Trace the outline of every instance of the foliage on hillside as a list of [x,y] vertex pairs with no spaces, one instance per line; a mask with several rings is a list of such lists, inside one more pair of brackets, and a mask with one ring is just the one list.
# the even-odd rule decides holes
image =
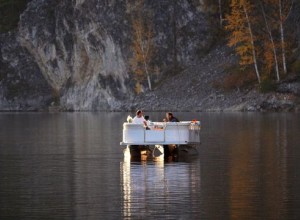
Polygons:
[[146,78],[148,83],[148,88],[152,91],[151,72],[154,72],[154,68],[152,67],[151,62],[153,59],[154,52],[153,33],[153,24],[149,21],[151,21],[151,12],[146,12],[144,9],[144,0],[140,0],[130,7],[134,8],[132,15],[132,30],[133,28],[132,35],[133,35],[132,42],[133,57],[129,60],[134,73],[134,77],[136,81],[136,92],[139,93],[142,91],[141,84]]
[[236,52],[240,58],[240,66],[246,66],[253,65],[259,83],[264,81],[275,80],[278,82],[289,74],[289,65],[293,63],[293,51],[296,46],[297,33],[293,30],[298,24],[290,19],[289,22],[285,22],[291,17],[292,12],[297,14],[295,5],[298,4],[291,0],[262,0],[258,1],[250,0],[230,0],[230,13],[227,14],[225,28],[228,32],[228,45],[235,48]]

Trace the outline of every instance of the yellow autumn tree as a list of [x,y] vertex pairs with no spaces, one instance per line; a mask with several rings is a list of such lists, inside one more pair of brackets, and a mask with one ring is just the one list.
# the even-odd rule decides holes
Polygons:
[[278,4],[279,20],[280,32],[281,46],[281,50],[283,69],[285,74],[287,74],[287,69],[286,46],[285,37],[284,24],[289,15],[293,4],[293,0],[278,0]]
[[229,31],[229,40],[228,45],[232,47],[234,46],[236,51],[240,58],[240,65],[254,65],[254,67],[258,82],[260,83],[261,81],[260,73],[258,68],[257,55],[255,41],[255,37],[253,33],[253,29],[252,26],[255,20],[254,16],[251,15],[254,7],[249,0],[231,0],[230,7],[232,12],[226,16],[227,26],[226,24],[225,29]]
[[139,87],[141,82],[142,82],[146,79],[147,80],[149,89],[152,90],[152,86],[151,79],[150,75],[152,70],[151,63],[153,56],[154,49],[153,36],[153,30],[151,22],[151,17],[149,13],[145,12],[144,7],[144,0],[135,1],[135,5],[133,13],[132,22],[133,39],[132,44],[133,57],[130,60],[130,64],[132,69],[134,73],[134,77],[137,82],[137,87]]
[[[264,52],[263,50],[264,64],[264,68],[266,75],[267,78],[271,78],[272,72],[272,70],[274,66],[274,53],[272,52],[273,48],[273,46],[271,42],[266,39],[263,44]],[[277,66],[278,68],[278,65]]]
[[[274,23],[270,18],[273,13],[273,11],[269,9],[272,8],[268,6],[273,3],[269,0],[261,0],[260,2],[260,6],[262,17],[264,22],[261,22],[265,25],[262,25],[267,35],[262,37],[263,41],[263,49],[265,65],[265,69],[269,78],[271,74],[273,67],[274,67],[276,74],[276,78],[278,82],[280,79],[279,69],[278,52],[278,47],[274,38],[274,30],[275,26]],[[265,9],[268,8],[268,10]]]
[[270,21],[270,25],[273,30],[278,37],[280,43],[276,45],[278,45],[278,49],[280,49],[281,62],[284,75],[285,74],[287,74],[287,43],[285,29],[284,24],[285,26],[285,22],[289,15],[291,11],[293,4],[293,0],[263,0],[263,1],[266,6],[268,10],[267,14]]

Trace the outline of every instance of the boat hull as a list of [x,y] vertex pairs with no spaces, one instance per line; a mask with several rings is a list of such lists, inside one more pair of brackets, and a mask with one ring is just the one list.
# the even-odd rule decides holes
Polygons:
[[164,160],[169,162],[176,161],[185,161],[190,159],[198,155],[198,149],[199,145],[175,145],[171,144],[173,145],[128,145],[124,151],[124,156],[127,155],[131,160],[132,161],[141,161],[154,160],[152,161],[160,160]]

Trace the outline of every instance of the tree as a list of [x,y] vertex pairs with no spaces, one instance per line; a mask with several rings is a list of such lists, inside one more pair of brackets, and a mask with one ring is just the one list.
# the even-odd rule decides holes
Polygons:
[[[265,26],[269,39],[270,42],[269,43],[265,43],[265,52],[264,52],[267,63],[267,68],[270,70],[273,64],[273,59],[275,63],[275,68],[277,81],[279,81],[280,80],[279,69],[277,52],[272,31],[269,24],[266,14],[264,6],[261,1],[260,3],[261,10],[264,20]],[[270,49],[268,48],[271,48],[272,53],[269,53]]]
[[268,13],[268,17],[270,17],[270,25],[276,30],[280,44],[281,55],[282,61],[282,66],[284,74],[287,74],[287,57],[286,44],[285,23],[291,11],[293,4],[293,0],[263,0],[267,6],[269,12],[271,13]]
[[286,55],[286,51],[285,46],[286,48],[285,37],[284,24],[291,10],[293,3],[293,1],[291,0],[278,0],[279,19],[280,30],[280,34],[282,54],[282,61],[284,72],[286,75],[287,73],[287,68]]
[[256,52],[255,43],[255,38],[253,33],[252,24],[255,20],[251,15],[253,9],[253,5],[247,0],[232,0],[230,5],[231,9],[231,13],[226,16],[227,24],[225,28],[230,31],[229,40],[228,46],[234,46],[237,53],[240,57],[240,65],[248,65],[253,64],[255,69],[256,76],[259,83],[261,82],[260,72],[259,72]]
[[139,0],[136,5],[132,20],[133,38],[132,46],[133,52],[133,56],[130,61],[130,63],[135,75],[135,79],[137,80],[138,84],[146,78],[147,80],[149,89],[152,90],[152,85],[150,75],[151,67],[151,63],[153,56],[154,49],[152,24],[150,22],[150,15],[143,10],[143,6],[144,4],[143,0]]
[[[277,82],[280,80],[279,69],[279,64],[282,64],[283,73],[287,75],[287,56],[286,37],[284,24],[289,15],[292,8],[293,2],[292,0],[261,0],[261,7],[265,25],[272,47],[274,57]],[[281,57],[281,61],[280,63],[279,54]]]
[[[258,81],[261,82],[260,78],[265,79],[272,79],[272,72],[275,72],[276,81],[280,81],[281,73],[287,74],[287,60],[289,60],[288,45],[294,43],[292,35],[286,34],[289,27],[285,23],[293,7],[293,0],[231,0],[230,8],[231,10],[230,14],[226,16],[227,25],[224,27],[230,31],[229,40],[229,46],[235,46],[236,51],[240,58],[240,64],[243,65],[253,64],[254,66]],[[261,75],[259,68],[263,70]]]
[[219,15],[220,22],[220,26],[222,29],[223,25],[223,20],[225,19],[223,19],[222,4],[222,0],[218,0]]

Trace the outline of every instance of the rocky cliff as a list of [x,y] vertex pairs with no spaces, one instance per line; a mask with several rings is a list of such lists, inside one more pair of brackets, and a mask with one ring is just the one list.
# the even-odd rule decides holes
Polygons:
[[[64,109],[71,110],[120,110],[126,100],[134,98],[134,84],[128,63],[132,55],[132,10],[134,1],[122,0],[101,1],[97,0],[54,0],[50,1],[34,0],[28,4],[26,10],[21,14],[18,30],[14,33],[1,35],[1,60],[0,109],[22,110],[42,108],[50,104],[59,105]],[[200,1],[182,0],[175,3],[171,0],[162,1],[145,1],[145,8],[153,15],[155,54],[153,61],[159,69],[155,77],[158,79],[173,66],[175,57],[177,66],[184,68],[198,61],[201,52],[207,51],[211,45],[213,37],[210,30],[207,16]]]
[[[152,62],[156,69],[151,79],[155,84],[154,91],[147,91],[141,95],[137,96],[134,90],[135,84],[129,63],[132,57],[133,31],[132,21],[135,17],[135,0],[33,0],[28,3],[25,11],[21,14],[18,30],[0,35],[0,110],[41,110],[46,109],[50,106],[57,106],[63,110],[128,110],[138,108],[157,110],[258,110],[288,105],[288,109],[294,109],[299,99],[300,83],[286,83],[279,86],[278,92],[287,95],[269,94],[258,94],[256,89],[236,90],[227,92],[213,86],[216,81],[222,81],[227,64],[234,64],[237,60],[232,50],[227,49],[224,42],[219,46],[215,41],[218,26],[213,22],[218,22],[205,2],[200,0],[162,0],[156,1],[144,0],[143,10],[151,16],[151,23],[153,27],[154,45],[155,51]],[[298,13],[294,11],[294,18],[299,19]],[[294,30],[300,30],[300,26]]]
[[21,47],[16,38],[15,33],[10,33],[0,35],[0,45],[1,49],[0,54],[1,59],[0,60],[0,110],[35,110],[45,106],[49,105],[52,98],[52,89],[42,74],[39,67],[34,59],[24,47]]

